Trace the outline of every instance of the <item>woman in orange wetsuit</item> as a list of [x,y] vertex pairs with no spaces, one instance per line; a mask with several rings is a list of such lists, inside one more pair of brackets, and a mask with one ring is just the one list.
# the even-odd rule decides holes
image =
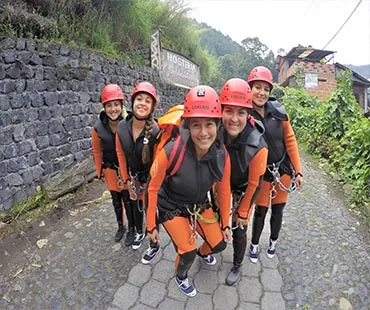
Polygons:
[[258,244],[264,225],[265,218],[268,208],[271,204],[270,232],[269,245],[266,253],[269,258],[273,258],[276,252],[276,245],[282,223],[283,210],[288,198],[288,193],[296,188],[300,189],[303,184],[303,178],[297,142],[287,114],[283,105],[279,102],[270,96],[273,86],[273,79],[270,70],[262,66],[258,66],[251,71],[247,81],[252,89],[253,110],[252,114],[255,119],[262,121],[265,128],[265,132],[264,137],[269,149],[267,167],[261,187],[261,189],[257,197],[253,221],[251,246],[249,248],[249,255],[250,259],[253,263],[257,262],[259,253]]
[[125,231],[124,220],[124,215],[122,201],[124,194],[122,190],[118,185],[118,159],[116,154],[115,141],[115,134],[118,122],[126,117],[127,113],[123,106],[124,96],[120,87],[116,84],[109,84],[104,87],[102,91],[101,98],[103,109],[100,113],[99,118],[92,130],[92,150],[97,174],[99,179],[106,182],[109,191],[110,191],[118,225],[118,231],[116,232],[115,239],[116,242],[120,241],[123,237]]
[[[128,231],[125,243],[126,247],[132,245],[132,249],[136,250],[140,247],[145,236],[143,228],[144,206],[144,195],[150,167],[152,163],[158,138],[159,129],[157,123],[154,119],[153,114],[158,103],[156,90],[152,84],[148,82],[141,82],[136,85],[132,92],[131,97],[132,112],[122,121],[118,125],[116,139],[116,148],[120,167],[120,171],[123,183],[127,184],[130,194],[126,208],[126,213],[128,220]],[[145,253],[142,259],[142,263],[147,264],[151,262],[158,253],[160,248],[158,243],[151,243],[148,249]]]
[[226,278],[226,285],[234,285],[240,278],[240,268],[243,262],[247,246],[247,227],[252,213],[254,202],[257,196],[266,167],[268,152],[267,145],[263,138],[264,129],[262,123],[254,120],[249,114],[247,110],[252,108],[252,97],[250,88],[247,82],[238,78],[234,78],[227,81],[223,86],[220,93],[220,100],[222,107],[222,120],[223,126],[220,131],[231,159],[231,189],[233,197],[233,213],[232,222],[233,248],[234,252],[233,257],[233,266],[228,274]]
[[[184,103],[183,123],[181,123],[179,140],[169,142],[157,155],[150,170],[150,180],[148,186],[147,231],[150,238],[156,243],[160,237],[156,226],[156,215],[158,210],[158,219],[169,235],[178,254],[175,261],[176,271],[175,281],[180,290],[187,296],[196,296],[196,290],[188,279],[188,272],[196,256],[200,256],[205,263],[213,266],[216,262],[216,258],[211,254],[220,252],[225,249],[227,240],[231,239],[229,220],[231,198],[230,187],[230,161],[228,153],[217,137],[221,115],[221,108],[216,91],[208,86],[198,86],[191,89],[186,96]],[[170,175],[166,171],[168,167],[170,155],[175,146],[177,141],[181,141],[180,146],[184,152],[176,172]],[[218,189],[218,199],[221,217],[220,222],[213,211],[207,194],[216,182]],[[197,249],[195,238],[197,232],[204,240],[203,244]]]

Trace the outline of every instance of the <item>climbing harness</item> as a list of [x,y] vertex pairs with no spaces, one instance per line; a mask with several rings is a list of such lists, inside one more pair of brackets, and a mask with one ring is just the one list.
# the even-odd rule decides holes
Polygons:
[[192,211],[188,206],[186,209],[190,216],[189,219],[190,219],[191,235],[189,240],[190,244],[194,243],[197,236],[196,233],[197,222],[198,220],[205,223],[210,223],[208,224],[214,223],[218,221],[218,217],[217,213],[216,213],[214,218],[210,219],[207,219],[202,216],[201,213],[203,210],[196,203],[195,205],[194,203]]
[[[238,209],[241,202],[245,194],[245,192],[243,191],[236,191],[238,192],[233,192],[233,200],[232,207],[230,212],[230,216],[232,216],[237,209]],[[237,226],[233,226],[232,225],[231,230],[235,230],[235,229],[239,228],[242,230],[244,230],[243,224],[242,226],[238,225]]]
[[[128,188],[130,196],[130,199],[136,201],[137,199],[144,190],[145,192],[146,187],[142,186],[141,182],[139,181],[138,180],[138,174],[133,174],[130,170],[129,172],[130,178],[131,180],[130,185]],[[143,210],[138,210],[141,211]]]
[[293,175],[290,187],[286,187],[281,181],[281,176],[279,170],[279,165],[274,163],[269,165],[268,165],[267,169],[271,174],[273,179],[271,183],[272,187],[270,193],[270,198],[273,199],[277,196],[277,191],[276,186],[277,186],[283,191],[290,193],[294,192],[296,189],[296,185],[294,173]]
[[116,171],[117,169],[118,179],[118,186],[121,190],[124,189],[124,182],[123,182],[119,167],[117,166],[115,166]]

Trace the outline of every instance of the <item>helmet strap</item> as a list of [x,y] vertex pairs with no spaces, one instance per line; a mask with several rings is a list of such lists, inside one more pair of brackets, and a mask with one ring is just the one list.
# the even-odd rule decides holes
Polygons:
[[147,117],[141,118],[137,117],[133,111],[132,113],[133,117],[138,120],[140,121],[144,121],[150,118],[151,116],[151,115],[150,113]]
[[259,105],[253,102],[253,105],[259,108],[263,108],[265,105],[266,104],[260,105]]
[[107,115],[106,115],[109,120],[113,122],[118,122],[119,121],[119,117],[118,115],[117,119],[113,119],[111,118]]

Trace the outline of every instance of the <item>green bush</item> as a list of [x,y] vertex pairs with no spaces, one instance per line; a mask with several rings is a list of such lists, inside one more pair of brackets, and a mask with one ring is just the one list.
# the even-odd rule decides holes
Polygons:
[[308,94],[303,89],[283,88],[278,87],[275,91],[284,93],[281,99],[286,107],[290,117],[293,128],[300,143],[309,153],[317,155],[327,160],[331,169],[340,175],[341,179],[352,187],[351,200],[356,203],[366,205],[370,200],[370,120],[365,118],[362,109],[356,101],[352,91],[351,72],[342,72],[337,79],[337,88],[323,102]]

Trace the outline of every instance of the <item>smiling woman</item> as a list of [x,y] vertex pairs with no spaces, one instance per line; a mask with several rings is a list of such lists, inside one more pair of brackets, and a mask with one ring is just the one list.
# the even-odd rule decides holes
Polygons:
[[[230,240],[231,236],[229,225],[230,199],[230,160],[227,152],[217,136],[221,115],[221,108],[216,91],[210,87],[205,85],[192,88],[186,96],[184,103],[183,121],[180,127],[180,138],[185,150],[181,165],[173,175],[166,175],[167,168],[171,152],[175,146],[175,141],[168,143],[156,156],[150,172],[150,181],[148,187],[147,227],[148,235],[153,242],[157,242],[159,238],[156,219],[163,225],[170,237],[177,253],[175,264],[175,283],[183,294],[192,297],[196,295],[196,290],[188,278],[188,272],[197,254],[205,264],[216,265],[216,258],[212,255],[223,251],[226,247],[226,241]],[[220,220],[216,217],[208,197],[208,193],[216,183],[218,188],[218,194],[217,198],[220,212]],[[195,240],[196,232],[205,240],[198,249]]]
[[[131,246],[135,250],[139,249],[145,236],[143,229],[144,203],[144,195],[150,167],[153,161],[159,128],[153,117],[154,111],[158,103],[156,90],[152,84],[148,82],[141,82],[136,85],[133,90],[131,96],[131,103],[132,111],[124,121],[120,122],[117,128],[116,143],[116,147],[122,181],[128,188],[130,195],[125,202],[126,213],[128,220],[128,231],[125,242],[125,246]],[[144,255],[142,259],[142,263],[147,264],[151,262],[159,251],[159,246],[158,242],[152,242]]]
[[238,282],[241,276],[240,268],[243,262],[247,245],[247,226],[250,220],[256,196],[259,190],[262,177],[266,169],[267,156],[268,152],[266,143],[263,138],[264,129],[262,123],[254,120],[248,113],[248,109],[252,109],[252,95],[251,90],[247,82],[238,78],[229,79],[223,86],[220,95],[220,99],[223,110],[222,117],[223,126],[220,131],[226,147],[230,155],[232,168],[231,173],[231,188],[233,199],[232,224],[233,232],[233,266],[228,274],[226,278],[226,284],[231,286]]
[[118,230],[115,236],[116,243],[122,239],[125,231],[124,222],[123,204],[124,190],[118,187],[118,159],[116,154],[115,139],[115,135],[118,122],[126,117],[126,111],[123,106],[124,96],[121,88],[116,84],[107,84],[102,91],[101,98],[103,109],[100,114],[99,119],[92,130],[92,150],[97,174],[99,179],[106,183],[111,195],[118,225]]
[[217,136],[217,132],[218,124],[214,119],[210,118],[193,118],[189,120],[188,125],[190,133],[190,136],[194,144],[198,160],[204,157],[204,156],[208,151],[211,146],[215,141]]

